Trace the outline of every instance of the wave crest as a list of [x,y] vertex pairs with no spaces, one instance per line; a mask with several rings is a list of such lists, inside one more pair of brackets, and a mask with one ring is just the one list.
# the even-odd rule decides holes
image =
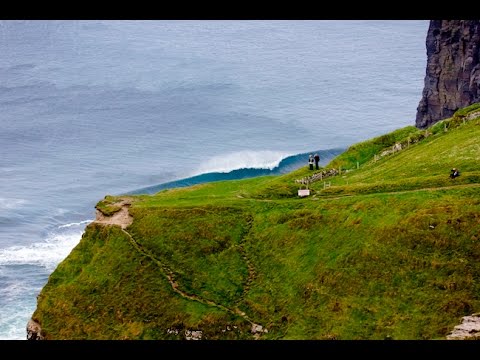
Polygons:
[[11,265],[34,265],[43,267],[49,271],[53,271],[58,264],[65,258],[78,243],[81,238],[83,231],[76,231],[64,234],[51,234],[44,242],[31,244],[26,246],[14,246],[3,249],[0,250],[0,266]]
[[279,166],[280,163],[285,157],[293,155],[291,153],[267,150],[259,151],[244,150],[242,151],[224,154],[220,156],[215,156],[200,164],[198,168],[189,175],[192,176],[207,173],[226,173],[234,170],[241,169],[255,168],[256,169],[269,169],[271,170]]
[[23,199],[17,199],[9,198],[11,199],[0,197],[0,210],[13,209],[19,208],[21,207],[28,202],[27,200]]
[[87,220],[86,220],[78,222],[70,223],[63,225],[58,226],[59,229],[64,228],[66,228],[74,226],[79,226],[84,224],[89,223],[93,221],[93,219],[89,219]]

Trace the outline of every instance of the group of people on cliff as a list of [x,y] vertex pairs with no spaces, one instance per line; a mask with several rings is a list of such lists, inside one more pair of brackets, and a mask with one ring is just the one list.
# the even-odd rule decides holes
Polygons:
[[[309,157],[308,161],[309,167],[310,170],[314,170],[314,165],[316,170],[320,169],[319,168],[319,163],[320,157],[317,152],[315,155],[310,154]],[[456,168],[452,168],[451,172],[450,173],[450,178],[453,179],[454,179],[460,175],[459,170]]]

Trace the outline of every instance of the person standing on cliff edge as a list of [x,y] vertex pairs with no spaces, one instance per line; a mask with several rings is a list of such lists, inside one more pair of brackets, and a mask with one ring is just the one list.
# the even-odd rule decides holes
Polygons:
[[320,157],[317,152],[314,156],[316,170],[320,169],[319,168],[319,163]]
[[309,165],[309,169],[312,170],[313,170],[314,162],[314,158],[312,154],[310,154],[309,157],[308,161]]

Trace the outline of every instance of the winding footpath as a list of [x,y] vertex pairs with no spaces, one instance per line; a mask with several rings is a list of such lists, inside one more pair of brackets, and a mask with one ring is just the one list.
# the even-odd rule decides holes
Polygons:
[[[120,210],[116,212],[111,216],[106,216],[97,209],[96,212],[96,219],[92,222],[106,226],[111,225],[120,227],[122,231],[128,238],[133,247],[140,253],[147,257],[157,265],[161,269],[163,274],[170,284],[174,292],[186,299],[199,302],[207,305],[216,307],[222,310],[241,317],[252,325],[251,331],[255,339],[259,339],[261,334],[269,332],[262,325],[254,323],[246,314],[239,309],[231,309],[223,305],[207,299],[202,298],[196,295],[189,294],[180,289],[178,284],[175,279],[175,275],[172,270],[158,259],[147,249],[138,243],[130,233],[125,229],[133,223],[133,218],[129,213],[128,209],[131,204],[131,199],[127,198],[123,198],[120,202],[114,205],[122,206]],[[251,228],[253,221],[253,217],[249,215],[248,222],[248,228],[244,233],[240,245],[237,245],[248,268],[249,275],[247,279],[245,287],[241,297],[237,302],[241,302],[255,277],[255,273],[254,268],[247,256],[243,246],[244,240]]]
[[[246,314],[237,308],[232,309],[225,306],[192,294],[188,294],[179,288],[179,284],[176,282],[174,272],[158,259],[147,249],[140,245],[126,229],[133,222],[133,218],[129,213],[128,209],[131,204],[131,199],[127,198],[123,198],[117,205],[121,206],[120,210],[111,216],[106,216],[98,210],[95,222],[104,225],[119,226],[128,238],[133,247],[140,253],[147,257],[159,267],[175,292],[184,298],[218,308],[230,313],[241,317],[252,325],[251,331],[255,339],[259,339],[262,333],[268,332],[262,325],[254,323]],[[447,340],[478,339],[480,335],[480,314],[476,313],[462,318],[462,324],[455,326],[454,330],[446,336]],[[253,222],[253,218],[250,214],[247,219],[247,227],[243,234],[240,244],[237,246],[248,268],[248,277],[242,294],[235,304],[241,303],[249,289],[256,276],[254,267],[248,258],[244,246],[245,240],[250,232]],[[398,191],[384,192],[381,194],[400,194],[424,191],[433,191],[457,188],[472,188],[479,187],[480,184],[460,184],[448,186],[416,189]],[[310,200],[327,200],[338,199],[346,197],[368,196],[374,194],[344,194],[338,195],[315,197]],[[275,201],[271,199],[259,199],[259,201]]]

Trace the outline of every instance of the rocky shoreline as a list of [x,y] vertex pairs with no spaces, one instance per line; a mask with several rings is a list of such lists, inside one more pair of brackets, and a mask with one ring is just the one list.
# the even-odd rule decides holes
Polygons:
[[42,336],[42,331],[41,326],[37,322],[32,319],[30,319],[27,324],[26,330],[27,332],[27,340],[43,340],[45,339],[43,335]]

